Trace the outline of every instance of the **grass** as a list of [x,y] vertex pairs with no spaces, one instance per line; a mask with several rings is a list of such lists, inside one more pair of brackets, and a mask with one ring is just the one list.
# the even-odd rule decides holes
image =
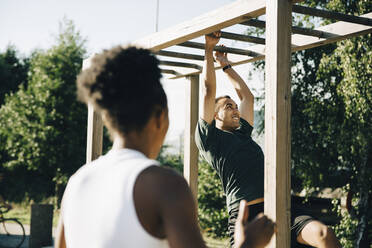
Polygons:
[[4,217],[9,218],[15,218],[19,220],[22,224],[26,224],[29,225],[30,221],[30,209],[22,205],[18,204],[10,204],[12,205],[12,209],[8,212],[4,214]]
[[[19,220],[22,224],[26,225],[30,225],[31,217],[31,206],[23,203],[21,204],[10,204],[12,205],[12,209],[4,215],[4,217],[9,218],[15,218]],[[56,227],[58,223],[59,215],[59,210],[55,210],[53,214],[53,227]]]
[[207,247],[212,248],[224,248],[229,247],[229,239],[215,239],[210,237],[204,236],[204,239],[207,245]]

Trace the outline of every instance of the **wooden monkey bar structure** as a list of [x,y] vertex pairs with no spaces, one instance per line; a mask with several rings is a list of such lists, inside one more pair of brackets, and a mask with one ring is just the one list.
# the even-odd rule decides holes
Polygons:
[[[218,30],[222,30],[221,39],[226,39],[255,44],[241,49],[229,47],[216,47],[217,50],[229,53],[229,59],[232,65],[236,65],[266,59],[265,144],[265,213],[278,223],[278,231],[270,243],[270,247],[290,247],[290,118],[290,91],[291,87],[290,78],[290,53],[328,44],[372,32],[372,12],[358,17],[330,11],[301,6],[296,4],[297,0],[292,1],[286,0],[240,0],[160,32],[158,32],[136,41],[133,44],[150,49],[159,56],[162,73],[168,75],[173,79],[187,77],[191,83],[186,84],[186,121],[184,141],[184,175],[190,186],[195,198],[197,193],[198,153],[194,140],[194,132],[198,117],[199,83],[199,74],[201,73],[204,56],[196,53],[188,53],[183,50],[204,51],[204,44],[192,40]],[[102,153],[102,119],[89,105],[88,118],[87,161],[94,160]],[[292,12],[319,17],[332,19],[337,22],[314,29],[292,26]],[[246,25],[266,29],[265,38],[233,33],[223,30],[234,25]],[[266,14],[266,21],[255,19]],[[83,68],[89,67],[89,59],[84,62]],[[216,70],[221,68],[216,65]]]

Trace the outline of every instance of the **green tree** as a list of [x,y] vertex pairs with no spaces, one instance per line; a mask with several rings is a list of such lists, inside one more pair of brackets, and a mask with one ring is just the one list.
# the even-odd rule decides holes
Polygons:
[[65,19],[60,25],[60,31],[55,45],[45,51],[36,51],[30,61],[30,75],[27,87],[21,86],[19,91],[7,97],[4,104],[0,110],[0,135],[3,153],[2,165],[6,170],[5,181],[8,197],[21,198],[27,195],[31,198],[38,200],[44,197],[56,195],[61,196],[68,177],[85,162],[86,117],[87,113],[85,106],[76,100],[76,76],[80,72],[83,58],[86,52],[84,45],[85,41],[76,29],[71,21]]
[[[200,227],[206,235],[216,238],[224,238],[229,234],[227,233],[228,215],[226,204],[221,182],[215,170],[204,160],[200,160],[198,164],[199,168],[198,173],[198,214]],[[168,146],[164,145],[161,150],[157,159],[163,166],[169,167],[175,169],[178,173],[183,174],[183,155],[172,154],[167,151]]]
[[13,46],[9,45],[4,53],[0,53],[0,107],[4,103],[5,95],[13,92],[17,91],[20,84],[26,85],[27,81],[27,75],[29,67],[29,58],[21,58],[18,53],[17,49]]
[[[337,187],[349,184],[349,191],[353,192],[356,199],[356,209],[349,218],[355,220],[354,231],[343,237],[342,242],[345,247],[366,247],[369,242],[368,231],[372,229],[371,219],[372,215],[369,210],[372,206],[372,127],[371,123],[372,119],[372,47],[371,35],[350,39],[319,49],[308,50],[293,60],[298,64],[292,78],[293,87],[292,108],[292,146],[293,172],[303,183],[304,187]],[[329,9],[348,14],[359,15],[372,11],[372,3],[367,1],[346,1],[332,0],[325,6]],[[351,220],[347,226],[345,221],[337,229],[338,233],[345,234],[347,229],[353,228]]]
[[199,166],[198,179],[198,204],[199,222],[201,227],[205,233],[209,236],[217,238],[223,238],[228,237],[228,213],[226,205],[226,198],[223,192],[222,184],[220,179],[216,171],[205,161],[201,160],[198,165]]

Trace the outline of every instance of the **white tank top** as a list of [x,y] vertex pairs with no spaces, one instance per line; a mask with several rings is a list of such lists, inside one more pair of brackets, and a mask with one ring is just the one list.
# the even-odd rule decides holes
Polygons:
[[68,248],[80,247],[107,247],[111,248],[120,247],[145,247],[158,248],[169,247],[168,243],[166,239],[159,239],[149,234],[142,226],[136,213],[133,196],[134,184],[139,174],[145,169],[153,165],[159,165],[157,161],[148,159],[145,155],[137,151],[128,149],[119,149],[117,150],[112,150],[103,156],[89,164],[85,165],[74,174],[70,179],[66,188],[63,201],[63,214],[64,228],[66,243]]

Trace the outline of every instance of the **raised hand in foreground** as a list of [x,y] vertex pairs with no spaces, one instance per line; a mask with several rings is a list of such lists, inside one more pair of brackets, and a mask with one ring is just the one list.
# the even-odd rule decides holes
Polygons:
[[235,248],[262,248],[266,246],[270,241],[276,229],[276,225],[266,216],[261,213],[252,221],[248,222],[249,211],[249,207],[244,199],[240,203],[239,214],[235,226],[235,232],[234,236],[235,242]]

